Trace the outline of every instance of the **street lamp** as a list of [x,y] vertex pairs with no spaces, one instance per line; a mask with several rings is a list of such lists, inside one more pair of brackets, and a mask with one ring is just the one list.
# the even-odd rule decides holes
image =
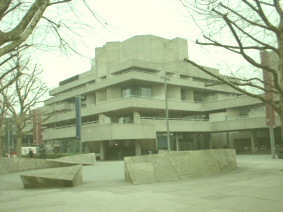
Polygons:
[[168,101],[167,86],[167,80],[169,81],[170,79],[165,76],[166,77],[161,77],[161,79],[164,79],[164,83],[165,95],[165,103],[166,117],[167,131],[167,135],[168,149],[169,153],[171,151],[170,140],[169,124],[168,106]]
[[81,101],[82,97],[80,95],[75,97],[75,106],[76,122],[76,140],[79,140],[79,152],[82,153],[82,147],[81,130]]

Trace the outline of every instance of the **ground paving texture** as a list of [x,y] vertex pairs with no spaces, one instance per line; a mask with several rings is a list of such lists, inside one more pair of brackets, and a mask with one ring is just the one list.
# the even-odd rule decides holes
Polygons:
[[121,211],[125,212],[130,211],[138,212],[145,211],[177,211],[175,212],[190,211],[194,212],[203,211],[215,212],[234,211],[252,211],[256,212],[265,211],[272,211],[279,212],[283,211],[283,159],[279,160],[272,160],[270,155],[239,155],[237,158],[238,169],[230,173],[214,176],[175,182],[169,182],[141,185],[135,185],[125,182],[124,177],[124,165],[123,161],[115,161],[99,162],[94,166],[83,166],[83,184],[76,187],[68,188],[38,189],[24,189],[20,179],[21,174],[29,173],[35,171],[29,171],[13,173],[0,176],[0,211],[58,211],[62,212],[83,211]]

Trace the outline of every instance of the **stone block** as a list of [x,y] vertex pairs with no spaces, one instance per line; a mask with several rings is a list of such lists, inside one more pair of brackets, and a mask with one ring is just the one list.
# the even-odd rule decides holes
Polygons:
[[96,158],[94,153],[90,153],[88,154],[84,154],[68,156],[54,159],[50,159],[49,161],[61,162],[65,163],[69,163],[75,165],[75,164],[90,165],[95,165],[96,163]]
[[175,181],[188,179],[198,177],[210,176],[214,175],[228,172],[233,170],[237,167],[235,150],[227,149],[221,150],[204,150],[194,151],[162,153],[157,155],[137,156],[130,157],[124,158],[125,170],[125,179],[130,182],[134,184],[138,184],[159,182],[170,181]]
[[177,174],[174,168],[174,167],[168,158],[168,157],[166,156],[170,154],[163,154],[161,155],[153,155],[154,161],[153,165],[156,177],[159,182],[170,181],[176,181],[180,180],[180,178]]
[[128,181],[134,184],[146,184],[159,182],[155,175],[155,171],[153,165],[150,163],[131,163],[133,164],[128,164],[127,167],[129,175]]
[[45,171],[28,174],[24,175],[20,175],[24,188],[29,188],[50,187],[73,187],[82,183],[82,165],[78,165],[74,166],[59,168],[55,168]]

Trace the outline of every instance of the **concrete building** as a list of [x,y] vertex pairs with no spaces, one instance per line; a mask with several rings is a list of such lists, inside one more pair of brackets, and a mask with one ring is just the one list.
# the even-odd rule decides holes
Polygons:
[[[206,87],[205,83],[215,80],[188,63],[183,62],[184,58],[188,58],[188,49],[186,40],[179,38],[170,40],[150,35],[138,35],[121,42],[108,42],[102,47],[95,49],[95,57],[91,62],[91,70],[60,82],[58,87],[50,91],[51,98],[45,101],[45,107],[41,109],[49,112],[56,111],[54,116],[42,124],[44,142],[60,151],[64,147],[69,151],[78,150],[78,142],[75,138],[75,96],[83,97],[81,110],[82,122],[82,136],[83,150],[99,153],[101,159],[115,159],[125,156],[147,154],[153,151],[168,148],[165,102],[165,94],[164,77],[168,78],[167,83],[170,141],[172,150],[189,150],[213,148],[235,148],[239,151],[249,149],[254,152],[263,146],[269,147],[269,133],[265,120],[265,109],[263,104],[257,100],[242,95],[228,86],[222,85]],[[208,68],[211,72],[219,74],[218,69]],[[280,126],[280,120],[276,116],[276,124]],[[280,132],[276,129],[276,138],[280,136]]]

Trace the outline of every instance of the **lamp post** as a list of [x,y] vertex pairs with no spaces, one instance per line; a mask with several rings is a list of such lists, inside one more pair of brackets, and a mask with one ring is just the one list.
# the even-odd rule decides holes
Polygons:
[[165,95],[165,103],[166,117],[167,133],[168,151],[170,152],[171,151],[170,140],[169,122],[168,106],[168,99],[167,84],[167,80],[169,81],[170,79],[165,76],[166,77],[161,77],[161,79],[164,79],[164,83]]
[[81,96],[76,96],[75,99],[75,105],[76,121],[76,140],[79,140],[79,152],[82,153],[82,147],[81,130]]

